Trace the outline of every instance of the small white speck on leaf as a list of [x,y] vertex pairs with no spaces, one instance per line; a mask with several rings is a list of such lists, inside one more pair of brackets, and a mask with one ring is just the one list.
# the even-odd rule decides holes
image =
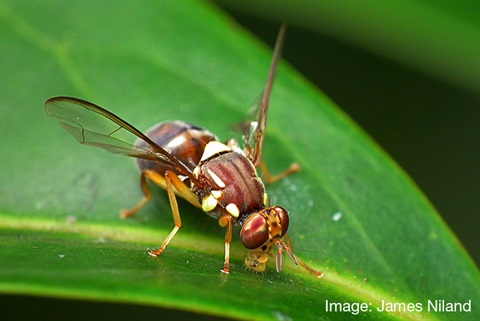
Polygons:
[[343,214],[341,212],[337,212],[332,215],[332,220],[334,221],[338,221],[342,218]]
[[106,242],[105,238],[101,237],[100,237],[96,239],[92,242],[97,243],[106,243]]
[[71,224],[75,223],[77,219],[76,216],[72,215],[68,215],[70,216],[67,216],[66,220],[65,220],[67,224]]

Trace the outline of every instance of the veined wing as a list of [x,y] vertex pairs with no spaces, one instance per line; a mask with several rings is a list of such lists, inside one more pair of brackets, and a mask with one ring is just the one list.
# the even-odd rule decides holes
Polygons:
[[256,167],[260,164],[266,127],[269,101],[277,66],[280,56],[283,43],[286,26],[283,24],[280,29],[277,38],[271,63],[265,87],[261,96],[254,108],[249,112],[248,117],[256,117],[251,121],[247,121],[242,124],[243,136],[246,145],[245,148],[245,152],[247,156]]
[[[165,163],[173,166],[181,173],[187,176],[194,182],[196,181],[191,172],[185,165],[151,140],[136,128],[112,113],[94,104],[77,98],[60,96],[51,98],[46,101],[44,106],[45,110],[48,115],[61,120],[60,126],[67,130],[79,143],[101,148],[113,153]],[[133,142],[136,139],[142,139],[152,150],[136,146]]]

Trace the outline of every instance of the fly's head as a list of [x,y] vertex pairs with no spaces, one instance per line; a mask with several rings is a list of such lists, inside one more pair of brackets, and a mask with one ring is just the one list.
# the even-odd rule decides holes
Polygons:
[[287,212],[283,207],[275,206],[263,209],[249,216],[242,226],[240,233],[241,240],[248,252],[245,262],[247,267],[257,272],[264,272],[269,256],[274,257],[270,252],[276,246],[276,268],[277,272],[281,272],[282,262],[282,254],[284,250],[296,265],[298,264],[297,260],[293,254],[289,246],[282,241],[282,238],[287,232],[289,224],[289,217]]

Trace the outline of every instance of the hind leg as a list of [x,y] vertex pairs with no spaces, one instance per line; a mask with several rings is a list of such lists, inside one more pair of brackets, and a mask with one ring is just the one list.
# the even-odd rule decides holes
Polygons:
[[[140,179],[140,184],[144,197],[138,201],[136,205],[129,209],[125,209],[120,212],[120,217],[124,219],[132,216],[142,208],[151,198],[151,194],[147,184],[147,179],[151,181],[162,188],[167,190],[166,182],[166,178],[157,172],[150,170],[145,170],[141,172]],[[193,205],[197,207],[201,207],[197,197],[178,177],[175,173],[171,172],[166,172],[165,177],[169,173],[171,183],[174,193],[181,197],[185,199]]]
[[156,250],[150,251],[147,253],[155,257],[160,255],[165,249],[168,244],[178,231],[181,226],[181,220],[177,202],[174,190],[174,183],[171,182],[178,180],[177,175],[172,172],[166,171],[164,179],[168,196],[173,217],[174,221],[174,227],[160,247]]

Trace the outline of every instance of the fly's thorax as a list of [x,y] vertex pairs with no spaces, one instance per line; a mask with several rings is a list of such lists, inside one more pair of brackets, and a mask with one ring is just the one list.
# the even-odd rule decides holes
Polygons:
[[[203,154],[206,145],[210,142],[216,140],[215,135],[202,128],[183,121],[167,121],[155,125],[146,132],[146,136],[184,164],[192,171],[198,165]],[[179,174],[175,168],[167,164],[138,158],[137,161],[137,166],[141,172],[146,169],[150,169],[164,175],[167,170]],[[144,141],[139,139],[135,144],[137,147],[151,149]]]
[[200,181],[199,186],[192,186],[192,190],[199,198],[202,205],[202,209],[211,216],[218,218],[224,215],[232,215],[236,221],[241,221],[250,214],[264,208],[266,195],[263,183],[258,176],[255,168],[249,159],[242,153],[232,149],[228,146],[217,141],[207,144],[199,164],[193,171],[194,176]]

